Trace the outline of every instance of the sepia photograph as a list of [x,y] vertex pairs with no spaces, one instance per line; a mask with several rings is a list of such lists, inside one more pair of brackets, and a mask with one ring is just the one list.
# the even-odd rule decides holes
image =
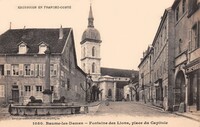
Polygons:
[[0,127],[7,127],[79,127],[186,127],[190,126],[195,127],[200,127],[200,0],[158,0],[144,1],[122,0],[0,0],[0,116]]

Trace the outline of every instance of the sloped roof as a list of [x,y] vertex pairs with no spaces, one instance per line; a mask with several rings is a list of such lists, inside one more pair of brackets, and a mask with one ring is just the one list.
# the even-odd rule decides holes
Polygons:
[[108,75],[114,77],[132,77],[133,73],[135,75],[138,75],[138,71],[133,70],[121,69],[109,68],[101,67],[101,75],[103,76]]
[[32,53],[38,53],[39,49],[39,45],[42,41],[43,42],[49,45],[49,46],[51,53],[61,53],[63,49],[67,38],[68,38],[71,28],[62,28],[63,30],[63,38],[61,39],[59,39],[59,28],[55,29],[12,29],[7,31],[0,36],[0,54],[14,54],[18,53],[18,44],[23,41],[24,42],[26,43],[29,49],[28,50],[27,54]]

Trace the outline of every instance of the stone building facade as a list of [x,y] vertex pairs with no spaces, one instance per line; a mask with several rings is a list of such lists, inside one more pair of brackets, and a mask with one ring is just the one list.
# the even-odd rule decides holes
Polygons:
[[173,73],[174,65],[174,38],[174,14],[173,9],[169,8],[164,11],[164,12],[163,16],[156,34],[152,45],[154,50],[153,61],[152,60],[153,68],[153,81],[154,85],[153,86],[154,96],[153,101],[154,99],[154,104],[161,106],[166,110],[170,109],[171,111],[173,107],[173,98],[172,94],[173,92],[173,88],[174,80],[173,82],[174,72]]
[[173,75],[174,64],[173,59],[174,61],[174,26],[173,28],[174,22],[174,14],[173,9],[169,8],[165,10],[163,15],[159,26],[153,41],[152,45],[148,47],[144,54],[141,62],[138,67],[139,67],[139,74],[140,84],[142,88],[141,95],[140,95],[142,99],[147,99],[144,101],[149,101],[151,100],[153,104],[157,106],[162,107],[166,110],[174,108],[173,107],[173,95],[172,97],[173,89],[173,81],[174,73]]
[[52,94],[52,100],[59,99],[63,96],[66,98],[66,102],[79,102],[83,101],[85,97],[85,93],[80,87],[81,83],[84,86],[86,77],[85,73],[77,66],[76,54],[74,45],[73,30],[70,28],[61,28],[55,29],[11,29],[7,31],[0,36],[0,96],[0,103],[7,103],[11,100],[17,103],[21,103],[25,104],[29,102],[29,98],[33,96],[37,99],[43,99],[43,94],[45,83],[45,52],[48,48],[50,51],[50,82]]
[[154,64],[150,63],[153,61],[153,56],[152,58],[153,54],[152,55],[153,51],[153,50],[151,46],[150,45],[144,53],[143,51],[143,58],[141,58],[141,61],[138,67],[139,69],[139,79],[140,91],[139,96],[140,100],[143,100],[144,102],[148,101],[148,103],[151,99],[151,102],[153,97],[152,92],[152,72],[153,70],[152,65]]
[[[153,57],[153,61],[151,62],[153,71],[152,72],[153,77],[152,82],[153,82],[152,97],[155,105],[162,106],[164,109],[176,111],[182,109],[185,111],[195,111],[200,110],[200,74],[199,68],[200,60],[200,49],[199,51],[200,45],[200,0],[175,0],[171,8],[166,9],[163,16],[153,42],[152,45]],[[145,66],[145,61],[149,60],[148,55],[151,53],[147,53],[142,60],[139,66],[140,70],[140,76],[143,77],[144,71],[148,74],[149,67],[147,70],[143,70],[142,66]]]
[[185,103],[188,111],[193,111],[200,110],[200,79],[199,68],[200,60],[199,62],[200,56],[200,5],[200,1],[198,0],[178,0],[174,2],[172,7],[175,12],[175,36],[176,34],[175,41],[175,46],[176,44],[175,53],[175,86],[176,90],[174,93],[175,96],[174,101],[175,105],[180,105],[180,103]]

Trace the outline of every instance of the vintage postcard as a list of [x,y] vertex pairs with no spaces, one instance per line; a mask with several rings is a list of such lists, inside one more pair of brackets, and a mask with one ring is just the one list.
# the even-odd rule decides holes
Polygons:
[[158,0],[144,1],[122,0],[0,0],[0,116],[0,127],[20,127],[24,126],[31,127],[106,127],[185,127],[189,126],[196,127],[200,127],[200,0],[166,0],[162,1]]

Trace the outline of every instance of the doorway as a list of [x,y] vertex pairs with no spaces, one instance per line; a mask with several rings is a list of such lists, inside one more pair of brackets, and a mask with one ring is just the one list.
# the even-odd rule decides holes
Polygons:
[[18,103],[19,101],[19,90],[12,90],[12,99],[13,101]]
[[180,105],[180,103],[185,102],[185,92],[186,92],[185,88],[186,90],[185,85],[185,77],[183,71],[179,71],[176,77],[175,84],[175,90],[174,88],[175,92],[174,90],[175,96],[175,105]]

